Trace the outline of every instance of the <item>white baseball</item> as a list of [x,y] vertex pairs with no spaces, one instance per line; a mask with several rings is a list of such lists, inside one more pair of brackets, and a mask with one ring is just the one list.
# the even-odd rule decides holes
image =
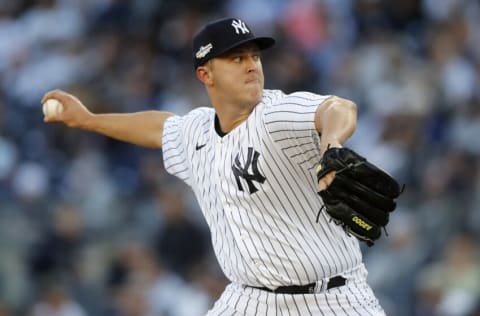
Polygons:
[[45,116],[46,117],[54,117],[62,113],[63,111],[63,106],[58,100],[54,99],[48,99],[43,105],[42,109]]

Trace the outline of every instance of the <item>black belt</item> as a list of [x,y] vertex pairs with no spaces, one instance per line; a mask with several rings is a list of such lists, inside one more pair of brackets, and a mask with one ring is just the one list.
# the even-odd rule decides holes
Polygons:
[[[279,287],[274,290],[272,290],[266,287],[258,287],[250,286],[250,287],[266,291],[273,293],[282,294],[307,294],[315,292],[315,287],[317,283],[311,283],[306,285],[301,285],[283,286]],[[339,276],[335,276],[328,280],[326,289],[328,290],[334,288],[342,286],[346,284],[346,278]]]

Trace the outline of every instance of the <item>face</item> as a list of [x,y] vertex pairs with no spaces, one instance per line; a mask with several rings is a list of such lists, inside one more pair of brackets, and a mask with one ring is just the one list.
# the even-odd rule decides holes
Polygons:
[[260,55],[260,51],[256,44],[252,43],[246,43],[223,54],[209,61],[205,67],[210,75],[209,80],[205,82],[212,96],[218,97],[220,102],[225,101],[249,107],[253,106],[260,102],[264,86],[264,78]]

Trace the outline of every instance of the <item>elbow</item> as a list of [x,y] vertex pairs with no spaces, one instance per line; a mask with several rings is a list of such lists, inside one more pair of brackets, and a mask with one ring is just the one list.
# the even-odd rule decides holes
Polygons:
[[347,111],[352,112],[356,117],[357,111],[357,105],[353,101],[344,99],[344,106],[346,107]]
[[335,96],[333,96],[328,99],[317,109],[316,122],[316,129],[323,138],[327,138],[342,143],[347,139],[355,132],[357,125],[357,105],[352,101]]
[[355,132],[357,125],[357,106],[353,101],[344,99],[342,103],[342,105],[344,108],[345,114],[348,119],[347,122],[348,127],[350,136]]
[[331,105],[332,107],[332,111],[336,113],[343,118],[344,124],[345,124],[346,134],[348,134],[348,137],[352,135],[355,131],[357,126],[357,110],[358,112],[357,105],[353,101],[335,96],[332,101]]
[[347,115],[356,117],[357,115],[357,106],[353,101],[346,99],[338,97],[333,97],[334,101],[333,99],[332,106],[337,108],[338,111],[347,114]]

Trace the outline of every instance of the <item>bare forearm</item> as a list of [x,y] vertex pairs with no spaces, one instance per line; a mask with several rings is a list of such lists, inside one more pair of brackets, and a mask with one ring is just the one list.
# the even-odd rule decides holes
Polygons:
[[52,115],[45,115],[44,121],[48,123],[60,122],[72,128],[77,128],[102,134],[119,140],[146,147],[154,148],[158,148],[162,147],[162,140],[163,128],[165,120],[174,114],[169,112],[153,111],[146,111],[133,113],[117,114],[94,114],[75,96],[59,89],[48,91],[42,98],[41,103],[44,104],[47,100],[52,99],[59,101],[62,106],[62,111],[56,112]]
[[328,145],[335,147],[341,146],[353,133],[356,129],[357,117],[357,109],[356,104],[348,100],[334,96],[328,99],[318,107],[315,118],[316,129],[321,136],[321,149],[322,155]]
[[162,147],[162,140],[163,128],[165,120],[174,114],[169,112],[153,111],[145,111],[141,112],[120,114],[92,114],[79,128],[102,134],[116,139],[122,141],[145,147],[158,148]]

